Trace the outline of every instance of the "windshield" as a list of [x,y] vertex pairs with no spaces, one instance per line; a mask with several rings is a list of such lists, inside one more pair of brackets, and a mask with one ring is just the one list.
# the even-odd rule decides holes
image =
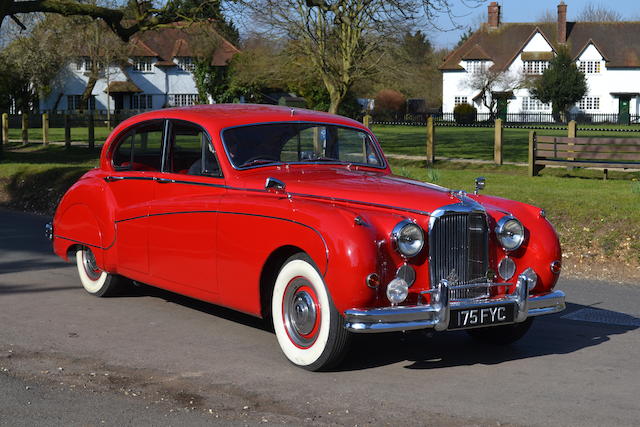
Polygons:
[[224,130],[222,135],[225,148],[233,165],[237,168],[243,168],[278,163],[295,163],[334,162],[365,165],[376,167],[383,167],[383,162],[369,134],[361,130],[334,125],[305,123],[272,123],[237,127]]

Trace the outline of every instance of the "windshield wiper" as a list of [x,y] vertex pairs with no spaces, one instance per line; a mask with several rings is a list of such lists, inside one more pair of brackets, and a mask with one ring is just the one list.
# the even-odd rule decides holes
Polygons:
[[270,164],[275,163],[282,163],[278,160],[266,159],[255,159],[244,163],[239,167],[248,167],[258,165]]

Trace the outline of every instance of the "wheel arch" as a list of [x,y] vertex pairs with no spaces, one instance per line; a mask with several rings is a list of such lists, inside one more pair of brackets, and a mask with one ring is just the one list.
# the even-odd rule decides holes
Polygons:
[[270,320],[270,308],[273,289],[277,275],[287,259],[298,253],[302,253],[309,256],[304,250],[297,246],[291,245],[285,245],[276,249],[269,255],[264,263],[261,271],[259,284],[260,288],[260,307],[261,317],[266,320]]

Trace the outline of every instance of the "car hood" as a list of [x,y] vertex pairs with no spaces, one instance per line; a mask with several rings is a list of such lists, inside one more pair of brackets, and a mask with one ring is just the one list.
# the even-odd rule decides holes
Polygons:
[[449,189],[435,185],[392,175],[346,168],[323,168],[319,170],[305,170],[282,167],[249,171],[245,171],[244,184],[249,188],[264,188],[265,180],[269,177],[278,179],[285,183],[287,192],[295,197],[309,197],[328,200],[351,202],[361,204],[394,208],[417,213],[428,213],[440,207],[461,202]]

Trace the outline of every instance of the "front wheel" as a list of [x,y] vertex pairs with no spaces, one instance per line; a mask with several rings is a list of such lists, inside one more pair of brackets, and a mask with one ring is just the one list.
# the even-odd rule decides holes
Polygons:
[[272,316],[274,328],[278,342],[285,356],[294,364],[310,371],[328,369],[338,364],[346,354],[350,334],[344,327],[344,320],[333,304],[320,274],[309,257],[303,254],[298,254],[289,258],[282,267],[275,281],[272,299]]
[[116,295],[124,288],[126,281],[123,277],[111,274],[101,270],[97,265],[94,255],[90,248],[82,247],[76,251],[76,260],[79,276],[84,289],[89,293],[101,297],[106,297]]
[[533,322],[534,318],[530,317],[524,321],[525,322],[500,326],[472,329],[467,331],[469,335],[478,341],[495,345],[505,345],[510,344],[518,340],[524,336],[530,328]]

